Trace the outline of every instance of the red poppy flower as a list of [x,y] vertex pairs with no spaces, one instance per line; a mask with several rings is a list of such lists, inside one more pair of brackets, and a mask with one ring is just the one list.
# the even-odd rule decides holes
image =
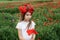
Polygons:
[[28,35],[35,34],[39,34],[35,31],[37,30],[32,29],[28,29],[30,30],[27,30]]
[[20,6],[19,9],[19,10],[23,15],[27,12],[30,12],[32,14],[34,10],[33,6],[30,4],[25,4],[24,6]]
[[52,7],[53,3],[52,2],[49,3]]
[[34,10],[33,6],[32,5],[28,3],[28,4],[23,5],[26,6],[29,13],[30,12],[32,14]]
[[47,22],[43,22],[45,23],[42,25],[46,26],[47,24]]
[[21,6],[20,5],[19,10],[22,14],[26,13],[26,11],[27,11],[25,6]]
[[60,1],[56,4],[60,5]]
[[50,18],[46,18],[50,21],[54,20],[51,18]]
[[56,8],[58,7],[54,5],[51,7]]

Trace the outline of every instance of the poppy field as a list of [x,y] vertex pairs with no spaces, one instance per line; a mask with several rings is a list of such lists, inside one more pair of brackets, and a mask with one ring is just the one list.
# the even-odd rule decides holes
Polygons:
[[[30,2],[34,7],[34,11],[32,17],[32,19],[36,24],[35,28],[38,33],[36,36],[35,40],[60,40],[60,2]],[[16,28],[16,26],[18,22],[20,17],[20,13],[18,9],[18,7],[22,5],[22,3],[20,2],[16,3],[18,2],[13,2],[15,3],[0,3],[1,4],[2,4],[0,7],[0,40],[19,40],[18,35]],[[23,4],[24,4],[24,3],[23,2]]]

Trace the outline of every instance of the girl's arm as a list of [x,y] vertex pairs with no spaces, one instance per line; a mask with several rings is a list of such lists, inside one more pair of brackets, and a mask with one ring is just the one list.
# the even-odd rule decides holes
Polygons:
[[18,29],[18,34],[19,40],[25,40],[22,35],[22,30],[20,29]]
[[33,34],[32,33],[32,37],[31,40],[35,40],[35,36],[37,35]]
[[[35,29],[35,25],[36,25],[32,20],[32,26],[33,28],[31,29]],[[35,40],[35,36],[37,35],[33,34],[32,35],[31,40]]]

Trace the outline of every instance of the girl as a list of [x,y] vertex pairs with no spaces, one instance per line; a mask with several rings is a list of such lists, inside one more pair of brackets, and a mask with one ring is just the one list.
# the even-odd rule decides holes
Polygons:
[[32,5],[29,4],[25,4],[25,5],[19,7],[19,11],[21,12],[21,18],[20,23],[19,21],[16,27],[18,30],[18,32],[19,40],[35,40],[35,36],[37,33],[34,29],[36,24],[32,21],[31,20],[32,14],[34,10]]

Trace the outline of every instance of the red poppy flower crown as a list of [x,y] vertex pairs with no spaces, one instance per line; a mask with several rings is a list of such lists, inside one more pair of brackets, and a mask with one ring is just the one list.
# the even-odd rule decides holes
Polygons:
[[30,4],[26,4],[23,6],[19,6],[19,8],[18,8],[20,12],[24,15],[26,12],[30,12],[32,14],[34,10],[33,6]]

